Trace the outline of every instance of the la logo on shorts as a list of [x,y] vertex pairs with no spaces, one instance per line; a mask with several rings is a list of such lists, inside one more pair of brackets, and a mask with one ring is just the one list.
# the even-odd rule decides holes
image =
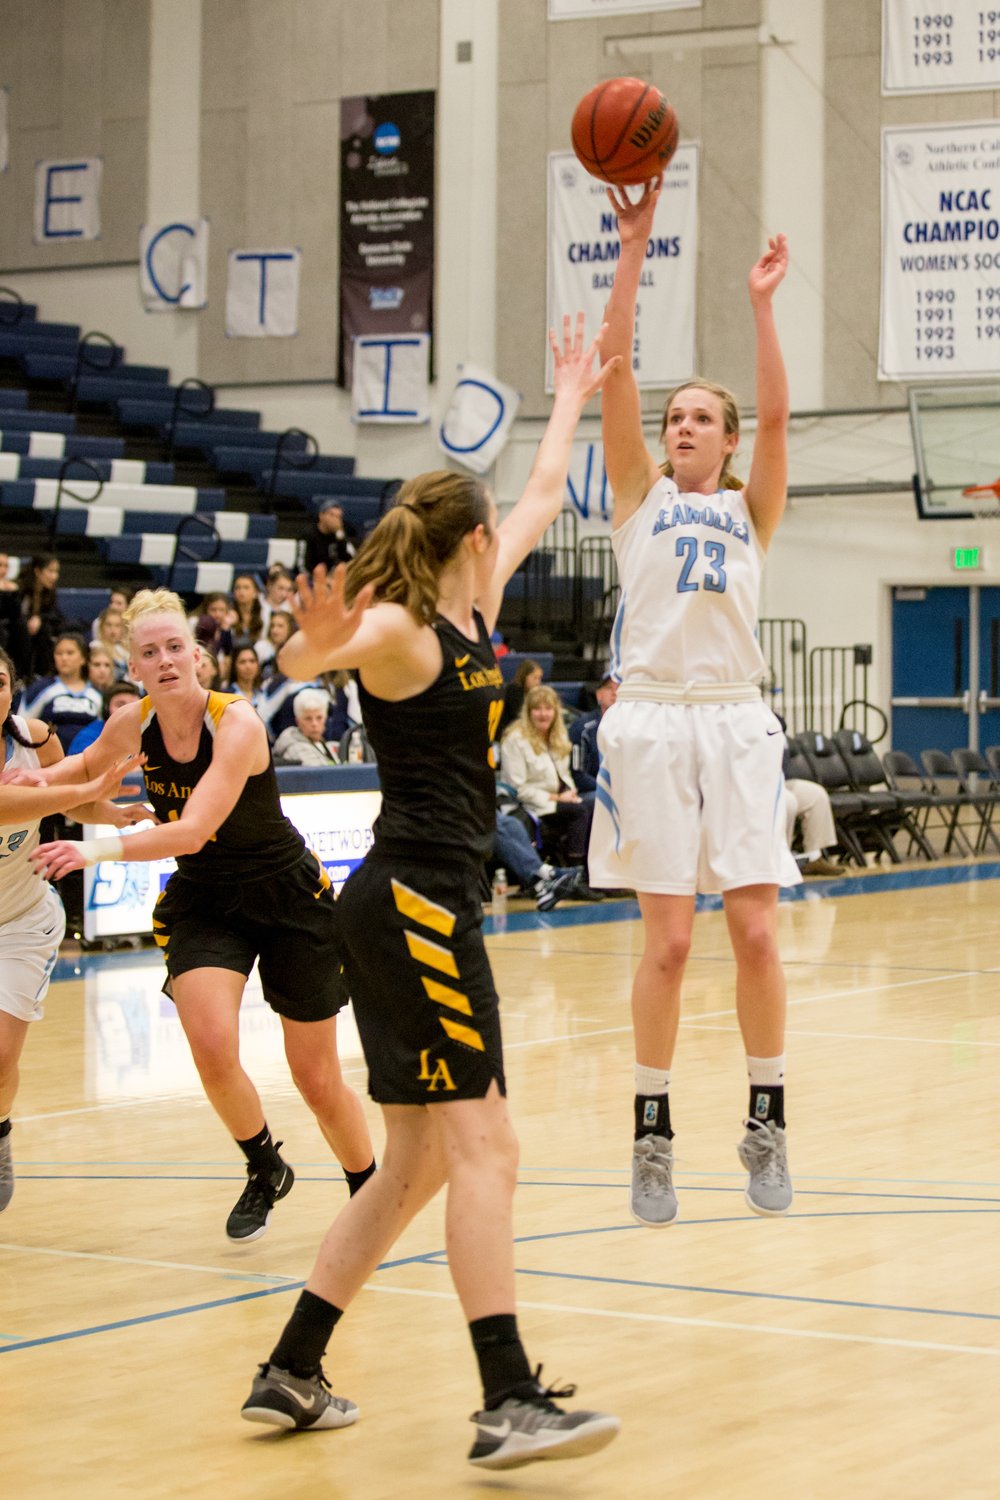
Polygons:
[[429,1049],[423,1049],[420,1054],[421,1069],[418,1075],[419,1080],[428,1082],[428,1092],[436,1092],[439,1085],[446,1091],[456,1091],[456,1087],[447,1064],[443,1058],[436,1059],[432,1071],[429,1060]]

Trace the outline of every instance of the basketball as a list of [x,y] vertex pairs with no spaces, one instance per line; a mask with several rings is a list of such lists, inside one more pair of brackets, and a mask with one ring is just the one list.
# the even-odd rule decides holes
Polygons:
[[599,83],[581,99],[574,113],[571,134],[574,153],[590,174],[613,185],[641,184],[656,176],[667,167],[678,145],[679,125],[675,111],[658,89],[636,78],[621,77]]

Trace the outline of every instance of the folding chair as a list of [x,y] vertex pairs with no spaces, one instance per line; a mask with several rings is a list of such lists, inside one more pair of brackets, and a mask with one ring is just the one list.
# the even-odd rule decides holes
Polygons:
[[866,865],[864,842],[861,831],[866,819],[864,800],[861,794],[850,790],[847,769],[833,742],[816,731],[806,731],[795,737],[792,763],[794,768],[796,751],[802,755],[810,771],[807,777],[823,786],[829,795],[838,842],[846,857],[862,867]]
[[931,816],[935,813],[946,836],[942,853],[949,853],[952,842],[965,844],[968,853],[972,853],[963,832],[957,825],[957,816],[962,804],[958,794],[932,790],[932,783],[908,753],[900,751],[886,751],[881,758],[889,788],[907,798],[915,813],[917,823],[924,838],[931,844],[931,830],[939,825],[931,823]]
[[1000,801],[1000,790],[988,763],[978,751],[961,748],[953,751],[950,758],[956,774],[959,790],[971,798],[980,816],[980,828],[976,843],[976,853],[984,853],[988,841],[1000,852],[1000,842],[992,826],[994,812]]
[[949,798],[951,805],[951,815],[948,822],[948,832],[943,853],[949,853],[953,842],[962,847],[962,852],[972,856],[977,850],[967,833],[967,825],[961,824],[960,815],[965,808],[971,810],[976,818],[976,845],[980,839],[982,816],[974,799],[959,786],[957,773],[946,752],[934,749],[925,749],[920,752],[920,761],[924,774],[926,788],[939,799]]
[[908,836],[907,856],[917,847],[928,861],[936,858],[933,848],[922,832],[911,801],[905,795],[889,786],[885,770],[869,740],[859,730],[846,728],[836,732],[833,738],[847,767],[852,787],[870,799],[869,810],[887,834],[895,852],[895,836],[903,832]]

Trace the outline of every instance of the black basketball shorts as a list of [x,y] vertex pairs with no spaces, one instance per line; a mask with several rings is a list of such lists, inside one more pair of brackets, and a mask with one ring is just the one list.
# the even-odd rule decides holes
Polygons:
[[348,1001],[340,971],[341,957],[337,937],[337,913],[329,876],[312,851],[304,850],[301,859],[285,870],[248,880],[227,878],[216,883],[190,880],[177,871],[171,876],[153,911],[153,936],[164,953],[168,975],[165,992],[171,995],[171,980],[193,970],[209,967],[229,969],[248,977],[257,960],[264,997],[275,1013],[294,1021],[313,1022],[331,1018]]
[[378,1103],[414,1105],[484,1097],[494,1079],[505,1094],[498,998],[483,941],[479,867],[474,860],[409,860],[372,852],[347,881],[337,902],[344,971],[369,1071],[369,1093]]

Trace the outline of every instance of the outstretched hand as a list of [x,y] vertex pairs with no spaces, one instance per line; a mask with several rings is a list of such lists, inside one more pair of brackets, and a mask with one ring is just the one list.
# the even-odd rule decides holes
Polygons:
[[623,246],[636,241],[646,242],[650,237],[653,219],[660,194],[663,179],[661,174],[642,184],[642,194],[635,204],[630,200],[626,186],[608,187],[607,197],[617,217],[619,234]]
[[353,637],[373,596],[373,585],[369,584],[359,590],[350,606],[345,600],[346,564],[339,564],[331,574],[321,563],[313,571],[311,580],[304,572],[297,576],[298,599],[292,603],[292,613],[305,639],[313,650],[326,655],[340,651]]
[[769,239],[768,248],[751,269],[748,281],[750,296],[752,302],[769,300],[785,276],[789,261],[787,238],[782,232]]
[[581,409],[604,384],[608,377],[621,363],[621,356],[615,356],[594,371],[594,360],[608,324],[603,324],[597,335],[588,347],[584,349],[584,313],[578,311],[574,331],[570,315],[563,316],[562,348],[553,330],[549,329],[549,340],[554,362],[554,388],[556,396],[573,394],[579,402]]

